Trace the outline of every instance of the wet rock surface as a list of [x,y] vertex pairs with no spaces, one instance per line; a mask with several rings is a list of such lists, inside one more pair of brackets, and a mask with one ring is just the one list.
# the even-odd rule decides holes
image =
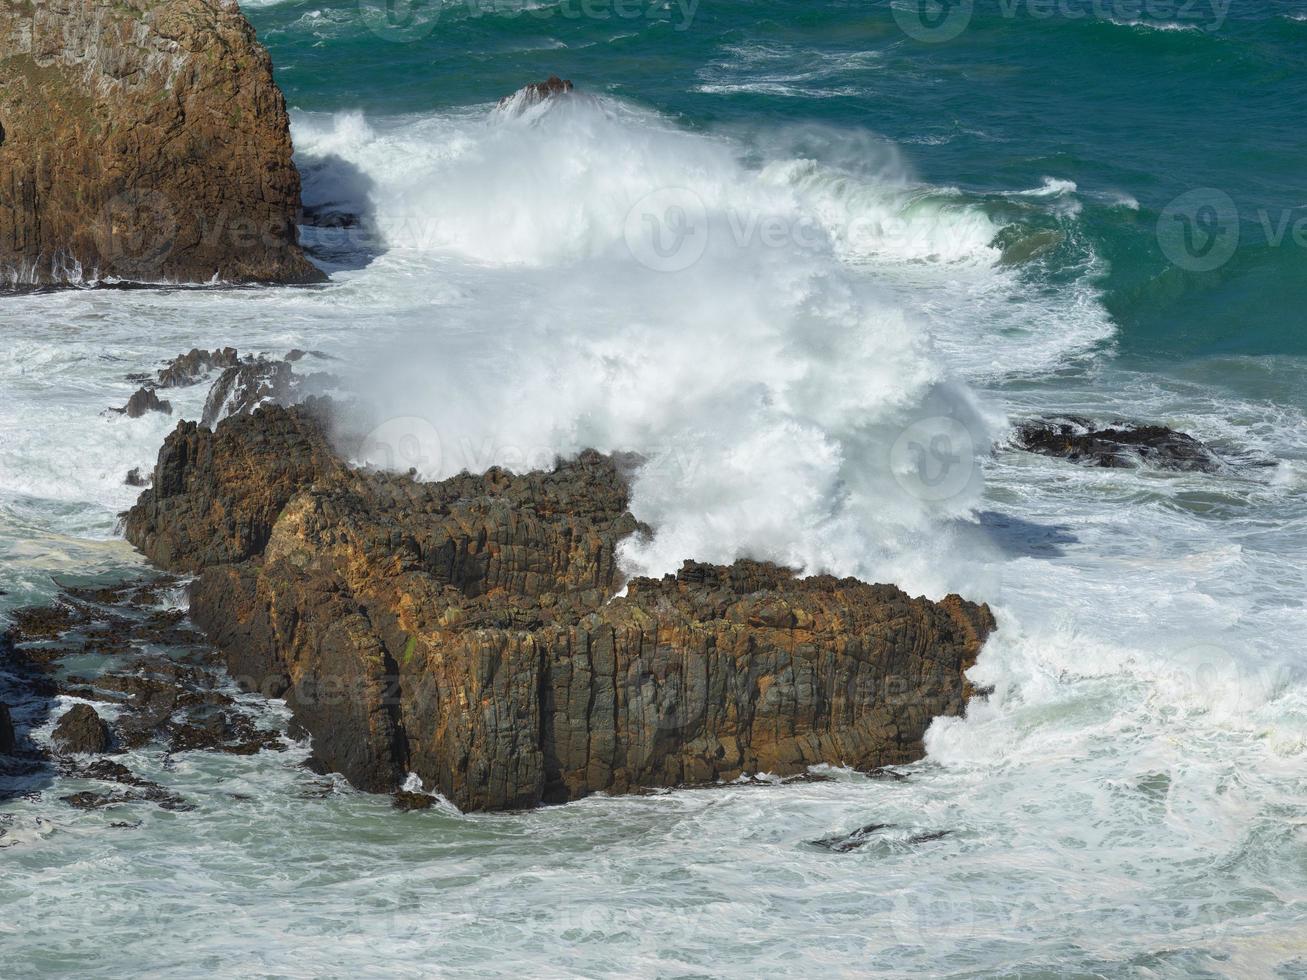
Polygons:
[[326,278],[299,249],[295,222],[300,205],[300,179],[293,162],[286,104],[273,79],[271,60],[235,3],[218,0],[69,0],[57,3],[5,3],[0,10],[0,285],[66,284],[96,279],[160,282],[318,282]]
[[[151,410],[171,414],[172,404],[158,397],[157,390],[189,387],[207,380],[216,372],[202,411],[201,423],[209,428],[228,415],[248,413],[264,403],[288,405],[328,391],[337,379],[328,372],[296,373],[294,366],[308,357],[326,359],[327,355],[295,349],[279,360],[263,354],[241,356],[236,349],[228,347],[207,352],[197,348],[170,361],[153,376],[132,376],[129,380],[145,382],[123,408],[113,410],[136,419]],[[145,485],[138,470],[133,470],[126,481],[133,485]]]
[[1167,470],[1212,473],[1221,469],[1221,461],[1203,443],[1184,433],[1162,426],[1139,425],[1125,422],[1099,427],[1090,419],[1076,416],[1026,420],[1015,423],[1014,442],[1020,449],[1084,465],[1111,468],[1136,468],[1144,465]]
[[964,676],[995,623],[988,609],[952,595],[938,602],[909,597],[897,588],[826,576],[802,578],[773,565],[742,560],[728,567],[687,562],[677,575],[624,581],[616,562],[616,545],[629,534],[650,533],[627,511],[629,461],[587,452],[549,472],[464,474],[438,483],[348,468],[327,440],[323,402],[294,407],[271,406],[228,418],[213,429],[181,423],[161,449],[153,483],[126,517],[127,537],[162,569],[199,573],[191,589],[191,613],[243,687],[287,700],[299,725],[312,735],[318,771],[337,771],[363,790],[394,793],[410,771],[464,810],[520,808],[607,792],[710,783],[760,771],[790,776],[821,762],[867,769],[918,759],[931,718],[961,712],[972,692]]
[[93,707],[85,704],[79,704],[74,706],[61,717],[52,734],[52,741],[57,750],[64,753],[83,754],[96,754],[104,752],[109,742],[108,728]]
[[573,91],[573,82],[552,74],[543,82],[531,83],[519,89],[511,95],[501,98],[497,105],[499,110],[510,115],[517,115],[532,107],[552,99],[567,95]]
[[[172,810],[193,809],[193,805],[158,784],[138,776],[110,756],[137,749],[161,750],[165,762],[172,754],[200,751],[249,756],[263,750],[282,751],[287,747],[282,730],[261,726],[238,701],[214,651],[187,621],[183,611],[164,606],[165,593],[178,588],[175,580],[163,578],[92,588],[66,588],[54,605],[16,610],[10,630],[0,638],[0,684],[25,700],[30,728],[55,714],[59,719],[50,738],[54,759],[35,740],[16,734],[15,756],[0,763],[0,776],[11,777],[12,786],[0,787],[0,799],[47,785],[53,775],[115,784],[108,790],[85,790],[63,797],[69,805],[85,810],[141,801]],[[60,696],[112,706],[115,722],[106,724],[91,704],[79,703],[61,713],[56,701]],[[105,665],[99,674],[73,673],[64,666],[73,657],[80,666],[97,660]],[[78,762],[87,754],[99,755],[90,762]]]
[[10,756],[15,752],[17,745],[16,736],[10,712],[6,704],[0,702],[0,755]]
[[143,387],[131,396],[124,407],[116,410],[130,418],[140,418],[148,412],[153,411],[171,415],[172,410],[171,403],[160,399],[152,388]]

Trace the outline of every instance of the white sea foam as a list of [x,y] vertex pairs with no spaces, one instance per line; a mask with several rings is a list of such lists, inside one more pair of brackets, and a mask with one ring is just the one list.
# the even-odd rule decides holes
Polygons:
[[[16,975],[138,972],[144,959],[161,971],[295,975],[484,972],[756,975],[776,968],[780,948],[807,972],[977,975],[1023,966],[1055,974],[1271,972],[1301,950],[1301,763],[1307,751],[1307,694],[1301,664],[1307,418],[1279,394],[1297,384],[1298,364],[1221,360],[1173,377],[1132,373],[1101,354],[1113,330],[1093,283],[1102,269],[1059,201],[1078,191],[1001,200],[1003,208],[1043,208],[1084,264],[1050,284],[1039,265],[996,265],[990,242],[1002,219],[964,191],[924,185],[882,140],[841,132],[694,135],[624,104],[582,99],[512,118],[481,108],[399,120],[298,116],[294,127],[310,201],[362,212],[377,230],[320,290],[80,292],[9,297],[0,308],[0,563],[5,570],[0,612],[53,593],[50,576],[136,568],[113,523],[135,495],[122,474],[150,462],[175,420],[199,415],[204,388],[169,391],[176,414],[131,420],[101,414],[131,395],[130,374],[191,347],[327,348],[358,368],[389,421],[372,443],[433,475],[507,460],[520,468],[587,445],[643,451],[649,459],[631,504],[659,533],[624,555],[633,570],[664,570],[686,557],[769,556],[992,601],[1001,626],[973,673],[994,694],[929,731],[929,758],[896,783],[828,769],[832,782],[600,799],[526,815],[407,814],[300,768],[307,746],[246,758],[136,750],[123,763],[201,805],[185,815],[146,807],[82,813],[56,802],[68,784],[4,805],[5,861],[5,966]],[[1209,475],[1090,469],[1002,449],[1003,415],[1062,412],[1167,422],[1233,454],[1248,450],[1279,463]],[[655,269],[662,256],[628,240],[628,221],[700,201],[704,254],[681,272]],[[984,473],[937,501],[914,465],[939,434],[970,441]],[[833,855],[804,843],[873,822],[895,825],[858,852]],[[100,940],[83,960],[69,909],[80,933]],[[912,845],[913,833],[944,830],[949,837]],[[871,232],[846,232],[857,216],[871,216]],[[903,239],[874,231],[900,219]],[[670,186],[686,195],[640,203]]]

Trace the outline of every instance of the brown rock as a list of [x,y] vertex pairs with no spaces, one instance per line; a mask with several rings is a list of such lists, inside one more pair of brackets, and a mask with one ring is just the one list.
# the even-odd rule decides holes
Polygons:
[[435,803],[435,798],[426,794],[399,790],[392,795],[392,806],[402,811],[429,810]]
[[172,408],[170,402],[159,399],[153,388],[142,387],[135,393],[131,397],[123,408],[116,410],[131,418],[138,418],[151,411],[155,411],[171,415]]
[[103,753],[108,745],[108,729],[94,709],[87,704],[78,704],[64,714],[54,729],[52,740],[56,748],[63,753]]
[[62,0],[57,3],[5,2],[0,13],[0,284],[53,284],[107,278],[148,281],[316,282],[325,278],[300,250],[295,223],[300,205],[300,179],[293,165],[285,101],[274,83],[270,59],[235,3],[223,0]]
[[909,597],[897,588],[823,576],[802,578],[773,565],[742,560],[726,567],[687,562],[677,575],[623,582],[614,554],[618,542],[643,528],[627,510],[628,489],[617,460],[589,451],[546,472],[516,476],[499,469],[428,484],[398,476],[350,470],[330,448],[315,410],[271,408],[225,421],[213,432],[182,424],[161,449],[155,488],[144,493],[126,520],[129,538],[164,567],[197,572],[190,611],[244,687],[285,698],[311,736],[319,769],[339,771],[361,789],[390,793],[411,770],[463,809],[506,809],[658,786],[710,783],[760,771],[789,776],[822,762],[867,769],[919,759],[925,730],[934,716],[961,714],[972,691],[963,677],[995,623],[988,609],[952,595],[939,602]]
[[508,112],[518,112],[547,100],[573,92],[573,83],[569,80],[564,80],[554,74],[543,82],[528,84],[513,94],[500,99],[497,107]]

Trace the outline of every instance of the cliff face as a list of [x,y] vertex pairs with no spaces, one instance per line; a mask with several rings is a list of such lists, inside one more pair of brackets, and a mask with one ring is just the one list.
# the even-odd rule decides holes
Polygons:
[[867,768],[920,758],[924,730],[935,715],[960,714],[971,691],[963,677],[995,623],[988,609],[952,596],[936,603],[885,586],[823,576],[801,579],[776,566],[744,561],[725,567],[687,562],[676,576],[623,582],[614,553],[623,536],[646,531],[630,514],[619,460],[588,452],[548,473],[464,475],[437,483],[349,470],[332,451],[310,408],[298,407],[229,418],[213,432],[184,422],[161,449],[153,485],[128,515],[127,536],[159,565],[200,573],[192,589],[192,617],[209,634],[242,684],[286,699],[313,739],[316,759],[365,790],[392,790],[413,770],[463,809],[502,809],[575,799],[590,793],[710,782],[760,770],[786,776],[823,762]]
[[142,281],[230,281],[313,282],[324,278],[298,248],[295,223],[300,206],[300,180],[292,162],[285,102],[273,80],[271,62],[233,0],[0,0],[0,285],[54,283],[111,277]]

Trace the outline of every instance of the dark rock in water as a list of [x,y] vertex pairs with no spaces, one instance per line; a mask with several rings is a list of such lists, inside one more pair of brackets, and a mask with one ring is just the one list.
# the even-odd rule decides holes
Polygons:
[[211,351],[194,348],[189,352],[174,359],[158,372],[158,387],[165,388],[184,387],[197,383],[213,370],[229,368],[239,363],[240,359],[236,349],[230,347]]
[[499,109],[519,112],[524,109],[542,102],[548,99],[564,95],[573,91],[572,81],[562,79],[554,74],[543,82],[527,84],[512,95],[501,98],[498,104]]
[[109,806],[130,802],[131,798],[127,794],[121,793],[108,794],[89,791],[84,791],[61,797],[62,801],[76,809],[87,810],[100,809]]
[[677,575],[623,581],[615,549],[628,534],[649,532],[627,511],[628,487],[619,461],[588,451],[548,472],[463,474],[438,483],[349,468],[326,440],[320,402],[229,417],[212,430],[181,423],[161,449],[154,488],[143,493],[125,521],[129,539],[164,568],[200,573],[191,590],[191,617],[212,638],[241,686],[287,700],[298,724],[311,734],[317,769],[340,772],[360,789],[390,793],[413,771],[463,810],[513,809],[608,792],[707,784],[761,771],[787,777],[824,762],[866,769],[920,759],[924,732],[935,715],[960,715],[972,690],[964,676],[995,624],[989,609],[952,595],[935,603],[888,586],[823,576],[800,579],[790,570],[749,560],[722,567],[688,561]]
[[1134,468],[1144,465],[1179,471],[1217,472],[1221,467],[1220,460],[1203,444],[1189,435],[1161,426],[1139,426],[1127,423],[1118,423],[1110,427],[1096,428],[1091,420],[1073,416],[1022,421],[1015,424],[1015,445],[1025,450],[1086,465],[1111,468]]
[[841,853],[857,849],[867,844],[873,835],[883,830],[890,828],[894,825],[874,823],[861,827],[847,835],[819,839],[809,842],[814,846]]
[[247,414],[264,404],[290,405],[327,390],[336,380],[332,375],[321,373],[296,375],[290,359],[274,360],[261,356],[247,357],[237,364],[227,368],[212,386],[204,407],[201,424],[210,428],[230,415]]
[[291,402],[294,376],[291,364],[286,361],[272,361],[261,357],[246,360],[225,370],[212,387],[205,404],[201,424],[210,428],[229,415],[251,412],[267,400],[282,404]]
[[404,811],[426,810],[431,808],[435,802],[435,798],[427,794],[411,792],[401,790],[394,793],[392,797],[392,805],[397,809]]
[[952,833],[952,831],[945,830],[928,832],[912,836],[908,839],[908,843],[913,845],[932,842],[940,840]]
[[0,755],[13,755],[17,744],[16,737],[8,705],[0,702]]
[[[846,835],[820,839],[808,842],[812,845],[839,853],[844,853],[859,849],[871,842],[880,831],[892,829],[894,825],[873,823],[864,826]],[[946,830],[929,832],[913,835],[907,839],[906,844],[915,845],[936,841],[948,836],[951,832]]]
[[65,604],[55,604],[50,606],[23,607],[11,613],[12,627],[16,637],[21,640],[54,639],[74,626],[73,610]]
[[170,402],[159,399],[153,388],[143,388],[134,393],[123,408],[116,410],[131,418],[138,418],[151,411],[155,411],[171,415],[172,407]]
[[141,474],[140,468],[138,467],[129,471],[124,481],[126,485],[140,488],[149,485],[149,479]]
[[53,732],[52,739],[55,746],[60,752],[77,754],[90,753],[103,753],[108,746],[109,736],[107,727],[94,708],[85,704],[77,704],[63,715]]

